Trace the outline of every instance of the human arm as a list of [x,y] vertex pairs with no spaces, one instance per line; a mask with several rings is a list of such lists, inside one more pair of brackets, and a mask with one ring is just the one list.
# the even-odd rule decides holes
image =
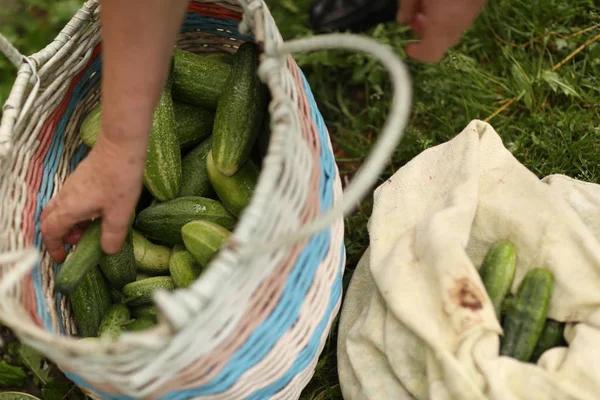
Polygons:
[[470,27],[486,4],[486,0],[398,0],[398,12],[397,19],[399,23],[409,24],[421,41],[417,43],[411,43],[407,48],[408,56],[418,61],[431,63],[440,61],[448,49],[458,43],[465,30]]
[[43,240],[50,255],[59,263],[66,257],[63,245],[66,236],[73,237],[73,227],[92,218],[102,218],[102,249],[109,254],[117,252],[123,243],[135,206],[141,192],[143,172],[154,110],[167,76],[171,57],[177,34],[183,19],[188,0],[165,1],[161,0],[100,0],[103,39],[102,92],[102,113],[101,130],[94,148],[67,179],[59,192],[46,206],[41,217]]

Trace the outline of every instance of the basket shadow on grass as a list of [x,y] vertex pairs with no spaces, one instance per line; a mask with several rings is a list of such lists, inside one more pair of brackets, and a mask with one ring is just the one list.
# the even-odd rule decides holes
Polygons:
[[[539,177],[559,173],[590,182],[600,182],[600,15],[592,1],[539,0],[534,4],[521,0],[491,0],[482,14],[460,43],[439,64],[423,65],[407,60],[403,47],[414,39],[407,28],[393,23],[381,24],[365,34],[383,43],[389,44],[407,64],[413,80],[413,99],[411,120],[402,141],[381,176],[377,186],[423,150],[451,139],[474,119],[488,120],[515,157]],[[391,99],[387,73],[373,58],[337,50],[294,55],[306,75],[330,132],[340,173],[345,184],[352,177],[370,150],[385,121]],[[303,400],[341,399],[336,363],[337,325],[336,321],[311,382],[302,395]],[[367,225],[373,202],[372,196],[368,196],[346,220],[347,265],[344,280],[344,296],[355,265],[369,244]],[[267,0],[285,40],[313,35],[308,28],[308,11],[312,0]]]

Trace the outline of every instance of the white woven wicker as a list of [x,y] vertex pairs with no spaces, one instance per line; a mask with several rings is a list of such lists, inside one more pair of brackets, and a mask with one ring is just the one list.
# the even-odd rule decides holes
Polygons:
[[[375,181],[401,137],[410,110],[411,90],[407,71],[391,50],[369,39],[351,35],[327,35],[284,43],[266,5],[261,0],[191,1],[177,46],[197,53],[213,51],[233,52],[242,41],[254,40],[264,49],[258,74],[270,89],[272,100],[269,108],[272,136],[258,186],[226,249],[222,250],[204,274],[189,288],[154,295],[162,322],[153,330],[141,333],[127,333],[115,342],[95,344],[77,342],[69,337],[76,329],[67,300],[54,292],[54,279],[57,268],[43,247],[39,229],[39,213],[85,154],[86,149],[77,135],[82,118],[98,103],[101,55],[97,0],[88,1],[50,46],[26,58],[0,36],[0,48],[20,70],[4,109],[0,138],[0,321],[14,330],[18,337],[56,363],[73,381],[96,398],[117,398],[296,399],[309,381],[332,322],[338,312],[345,257],[343,242],[343,218]],[[367,161],[343,195],[327,131],[306,81],[290,53],[337,48],[361,51],[376,56],[391,73],[395,96],[385,128]]]

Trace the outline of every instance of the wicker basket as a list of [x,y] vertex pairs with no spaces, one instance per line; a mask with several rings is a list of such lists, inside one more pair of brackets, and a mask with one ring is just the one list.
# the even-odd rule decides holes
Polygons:
[[[40,52],[25,58],[0,36],[0,49],[20,68],[14,87],[4,107],[0,136],[0,321],[11,328],[23,342],[34,347],[59,366],[67,376],[94,398],[133,398],[296,399],[311,378],[328,332],[339,309],[344,268],[343,217],[376,179],[399,140],[408,116],[411,91],[407,72],[390,50],[368,39],[353,36],[330,35],[284,43],[266,6],[262,1],[191,1],[176,46],[198,53],[218,51],[233,53],[242,41],[255,40],[262,50],[259,74],[271,92],[270,112],[272,137],[257,188],[251,202],[242,215],[228,247],[222,250],[207,270],[190,288],[156,293],[154,298],[161,319],[157,327],[142,333],[125,333],[116,343],[83,343],[68,337],[77,331],[67,299],[54,291],[54,280],[58,267],[43,248],[38,215],[87,152],[77,133],[83,118],[99,101],[102,53],[97,1],[87,2],[53,42]],[[390,71],[396,95],[390,119],[372,153],[344,197],[328,134],[308,85],[290,53],[328,48],[355,49],[376,55]]]

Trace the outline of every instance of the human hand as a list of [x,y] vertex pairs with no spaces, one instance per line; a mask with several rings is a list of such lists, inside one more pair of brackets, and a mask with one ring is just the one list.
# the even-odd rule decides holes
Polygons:
[[113,143],[101,134],[92,150],[67,179],[58,194],[48,202],[41,215],[41,230],[44,243],[51,257],[58,263],[64,262],[65,256],[64,243],[75,244],[80,238],[84,224],[92,218],[102,218],[102,248],[105,253],[112,254],[118,252],[127,233],[136,203],[142,190],[142,177],[145,160],[143,152],[129,151],[127,147]]
[[409,24],[414,32],[422,41],[409,44],[407,48],[407,53],[409,57],[422,62],[436,62],[440,61],[448,49],[458,43],[465,30],[469,28],[485,5],[487,0],[398,0],[398,10],[397,19],[399,23]]

